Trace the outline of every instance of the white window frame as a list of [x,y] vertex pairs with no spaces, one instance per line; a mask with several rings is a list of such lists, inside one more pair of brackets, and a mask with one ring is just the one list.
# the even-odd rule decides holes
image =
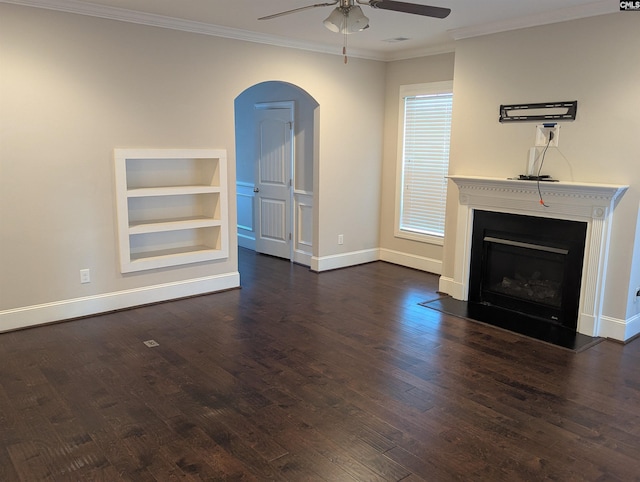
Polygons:
[[396,169],[396,192],[395,209],[394,232],[395,237],[417,241],[425,243],[440,245],[444,245],[444,236],[438,236],[403,230],[400,229],[403,183],[404,132],[405,128],[404,122],[405,116],[405,98],[418,95],[430,95],[448,93],[453,93],[453,81],[444,81],[419,84],[405,85],[400,86],[398,128],[398,145]]

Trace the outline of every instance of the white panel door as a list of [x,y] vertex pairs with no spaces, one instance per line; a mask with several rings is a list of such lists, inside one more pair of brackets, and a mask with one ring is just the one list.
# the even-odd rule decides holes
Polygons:
[[293,108],[256,108],[257,151],[256,180],[256,251],[262,253],[288,259],[292,257],[291,225],[292,219],[291,207],[292,189],[292,161],[293,145],[292,140]]

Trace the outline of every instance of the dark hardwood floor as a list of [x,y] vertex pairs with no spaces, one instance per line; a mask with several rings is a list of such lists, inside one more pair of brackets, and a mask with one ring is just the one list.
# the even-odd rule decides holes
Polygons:
[[[578,354],[485,325],[454,317],[417,305],[436,296],[437,276],[379,262],[317,275],[298,265],[240,250],[242,289],[0,335],[0,481],[117,481],[222,480],[343,481],[556,480],[623,481],[640,480],[640,341],[622,345],[607,340]],[[160,345],[149,349],[142,342],[153,339]]]

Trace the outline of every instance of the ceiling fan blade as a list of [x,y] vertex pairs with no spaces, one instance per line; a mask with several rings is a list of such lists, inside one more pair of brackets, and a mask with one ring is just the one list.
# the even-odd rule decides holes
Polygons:
[[447,8],[416,4],[393,0],[369,0],[369,5],[374,8],[420,15],[442,19],[447,17],[451,13],[451,9]]
[[332,2],[315,4],[286,11],[258,18],[258,20],[266,20],[276,18],[282,16],[287,15],[309,9],[320,7],[332,6],[337,4],[339,0],[337,0]]

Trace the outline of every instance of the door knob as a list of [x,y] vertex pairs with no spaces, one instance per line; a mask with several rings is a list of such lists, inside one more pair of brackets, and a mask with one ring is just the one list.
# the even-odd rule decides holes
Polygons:
[[259,192],[259,188],[258,187],[254,187],[253,191],[254,193],[258,193]]

